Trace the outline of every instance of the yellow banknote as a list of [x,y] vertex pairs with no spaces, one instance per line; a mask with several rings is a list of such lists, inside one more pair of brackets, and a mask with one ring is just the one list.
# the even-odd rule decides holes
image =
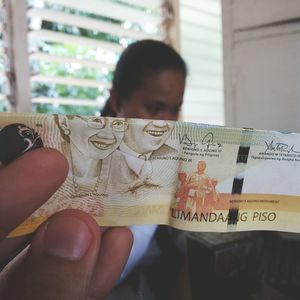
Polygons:
[[13,232],[11,236],[21,235],[31,232],[52,214],[65,208],[76,208],[84,210],[94,217],[99,224],[105,226],[116,226],[146,224],[166,224],[183,230],[219,232],[253,230],[271,230],[300,232],[300,134],[248,129],[237,129],[193,123],[165,121],[87,116],[0,113],[0,159],[2,168],[27,151],[39,147],[48,147],[57,149],[65,155],[69,163],[69,174],[63,185],[50,199]]

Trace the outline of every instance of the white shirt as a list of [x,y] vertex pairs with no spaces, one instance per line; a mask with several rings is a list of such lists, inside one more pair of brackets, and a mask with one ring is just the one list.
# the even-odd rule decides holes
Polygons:
[[120,282],[131,272],[144,256],[146,253],[149,247],[151,241],[154,235],[157,228],[157,225],[153,224],[154,225],[132,226],[129,227],[133,235],[133,240],[134,238],[133,244],[128,260],[122,273],[120,277],[119,282]]

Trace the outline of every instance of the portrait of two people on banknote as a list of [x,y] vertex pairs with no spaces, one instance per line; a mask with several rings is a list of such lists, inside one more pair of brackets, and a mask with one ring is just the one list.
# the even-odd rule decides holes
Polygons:
[[[144,120],[117,118],[54,115],[58,138],[62,142],[57,147],[64,153],[69,162],[69,174],[64,184],[52,198],[48,205],[55,205],[55,210],[70,207],[75,208],[88,209],[92,214],[101,215],[103,201],[95,201],[95,197],[99,199],[114,199],[118,202],[118,194],[123,202],[127,195],[129,199],[144,199],[151,192],[152,198],[155,191],[159,193],[161,189],[171,187],[174,191],[177,180],[177,162],[171,159],[179,156],[175,141],[170,138],[175,123],[171,121]],[[77,201],[61,201],[66,198],[75,199]]]

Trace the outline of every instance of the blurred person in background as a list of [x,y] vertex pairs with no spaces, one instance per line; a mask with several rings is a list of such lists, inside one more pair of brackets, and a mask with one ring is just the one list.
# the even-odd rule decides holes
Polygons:
[[[167,120],[177,121],[183,101],[187,71],[186,64],[176,51],[162,42],[151,40],[144,40],[132,44],[123,52],[116,66],[109,98],[101,113],[102,116],[107,116],[123,118],[139,118],[153,120],[151,124],[153,130],[161,130],[161,128],[169,128]],[[177,277],[183,257],[185,240],[182,232],[164,226],[150,225],[130,227],[134,238],[133,246],[127,263],[121,277],[121,283],[113,292],[110,299],[132,299],[138,295],[140,299],[174,299],[174,294]],[[137,148],[126,146],[127,153],[138,152]],[[137,157],[146,153],[137,153]]]

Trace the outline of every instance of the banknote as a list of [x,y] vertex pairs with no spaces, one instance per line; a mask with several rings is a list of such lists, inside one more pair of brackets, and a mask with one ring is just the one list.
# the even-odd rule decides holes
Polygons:
[[165,224],[181,230],[215,232],[257,230],[266,230],[300,232],[300,134],[281,132],[258,130],[248,128],[240,129],[192,123],[155,120],[112,118],[96,116],[0,113],[0,159],[2,168],[27,151],[41,147],[55,148],[65,155],[69,163],[69,173],[64,183],[50,199],[9,235],[14,236],[22,235],[33,231],[54,212],[69,208],[80,209],[92,215],[100,226],[117,226],[151,224]]

